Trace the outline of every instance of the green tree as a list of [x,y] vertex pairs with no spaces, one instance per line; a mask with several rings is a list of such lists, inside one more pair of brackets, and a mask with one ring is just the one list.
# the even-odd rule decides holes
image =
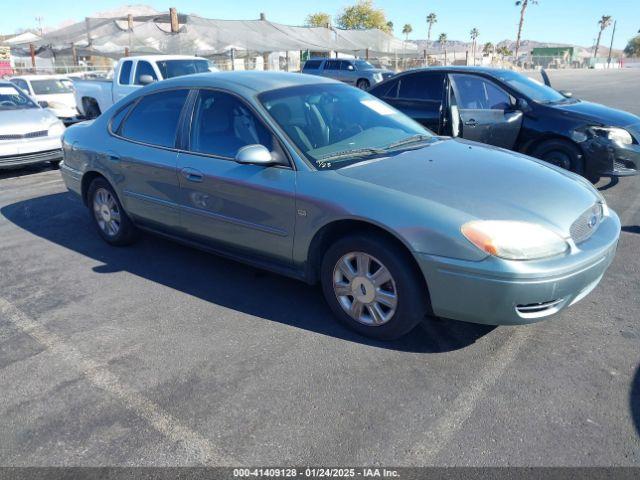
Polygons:
[[403,28],[402,32],[405,36],[405,41],[408,41],[408,37],[410,33],[411,34],[413,30],[411,25],[409,24],[405,24]]
[[476,49],[477,39],[479,35],[479,31],[478,29],[474,27],[470,32],[470,37],[472,41],[473,66],[474,64],[475,66],[476,59],[475,61],[476,53]]
[[389,34],[391,32],[392,32],[394,27],[394,23],[392,21],[388,21],[387,24]]
[[306,25],[312,27],[324,27],[328,24],[331,24],[331,17],[328,13],[322,12],[318,12],[310,14],[306,18]]
[[495,47],[491,42],[486,42],[483,47],[483,49],[482,51],[485,56],[487,56],[491,54],[494,51]]
[[375,8],[372,0],[359,0],[356,4],[345,7],[341,13],[337,16],[336,21],[338,26],[345,29],[353,29],[357,30],[366,29],[379,29],[389,33],[391,30],[383,10]]
[[519,0],[515,2],[515,6],[520,6],[520,18],[518,27],[516,43],[515,49],[515,53],[516,63],[518,57],[520,46],[521,39],[521,35],[523,27],[526,10],[529,4],[534,5],[538,4],[538,0]]
[[640,56],[640,34],[630,39],[627,45],[624,50],[624,53],[629,57]]
[[431,36],[431,32],[433,24],[437,23],[437,17],[435,13],[429,13],[427,17],[426,16],[426,20],[429,26],[428,27],[428,31],[427,40],[430,41]]
[[497,49],[497,54],[499,54],[500,55],[502,60],[504,61],[505,57],[510,56],[514,53],[507,47],[503,45]]
[[447,52],[446,47],[448,39],[447,38],[447,34],[442,32],[439,36],[438,41],[441,49],[443,49],[444,53],[444,62],[446,66],[447,60]]
[[598,22],[599,30],[594,51],[593,58],[597,58],[597,54],[598,52],[601,39],[602,32],[611,25],[612,21],[612,17],[608,15],[603,15]]

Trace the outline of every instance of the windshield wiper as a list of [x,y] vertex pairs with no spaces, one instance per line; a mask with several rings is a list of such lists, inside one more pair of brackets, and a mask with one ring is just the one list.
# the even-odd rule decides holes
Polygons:
[[423,134],[416,134],[398,141],[392,143],[386,146],[384,149],[386,151],[402,146],[425,141],[433,138],[432,136]]
[[346,150],[334,153],[328,154],[324,156],[317,158],[317,161],[324,162],[342,159],[345,158],[358,158],[363,156],[376,155],[385,153],[387,149],[373,148],[363,148],[359,149]]

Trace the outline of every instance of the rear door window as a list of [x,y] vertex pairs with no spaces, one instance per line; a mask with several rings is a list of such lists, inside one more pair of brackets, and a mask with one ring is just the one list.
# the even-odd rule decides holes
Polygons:
[[119,84],[124,85],[130,85],[130,80],[132,65],[132,61],[126,61],[122,63],[118,80]]
[[327,70],[339,70],[340,68],[340,61],[338,60],[330,60],[326,62],[325,65],[324,69]]
[[444,86],[444,74],[440,73],[415,73],[400,77],[399,82],[399,88],[398,97],[403,100],[411,100],[441,102],[443,98]]
[[145,96],[140,99],[126,119],[120,130],[120,135],[131,140],[143,143],[165,147],[174,147],[178,125],[182,109],[188,94],[188,90],[179,90],[163,91]]

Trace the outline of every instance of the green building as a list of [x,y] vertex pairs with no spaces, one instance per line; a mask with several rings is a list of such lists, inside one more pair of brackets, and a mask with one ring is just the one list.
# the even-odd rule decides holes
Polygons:
[[568,46],[564,46],[560,47],[537,47],[532,49],[531,54],[531,60],[533,64],[544,68],[561,66],[570,66],[580,62],[574,47]]

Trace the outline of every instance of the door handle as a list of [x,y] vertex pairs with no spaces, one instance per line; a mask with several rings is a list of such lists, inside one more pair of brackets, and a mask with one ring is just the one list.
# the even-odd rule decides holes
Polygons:
[[193,182],[202,182],[204,178],[204,177],[203,173],[195,169],[191,168],[185,168],[181,170],[181,173],[186,180]]
[[474,127],[478,125],[477,121],[474,119],[469,119],[468,121],[464,122],[464,125],[472,127]]
[[112,161],[116,162],[120,161],[120,157],[116,155],[112,154],[109,155],[109,160]]

